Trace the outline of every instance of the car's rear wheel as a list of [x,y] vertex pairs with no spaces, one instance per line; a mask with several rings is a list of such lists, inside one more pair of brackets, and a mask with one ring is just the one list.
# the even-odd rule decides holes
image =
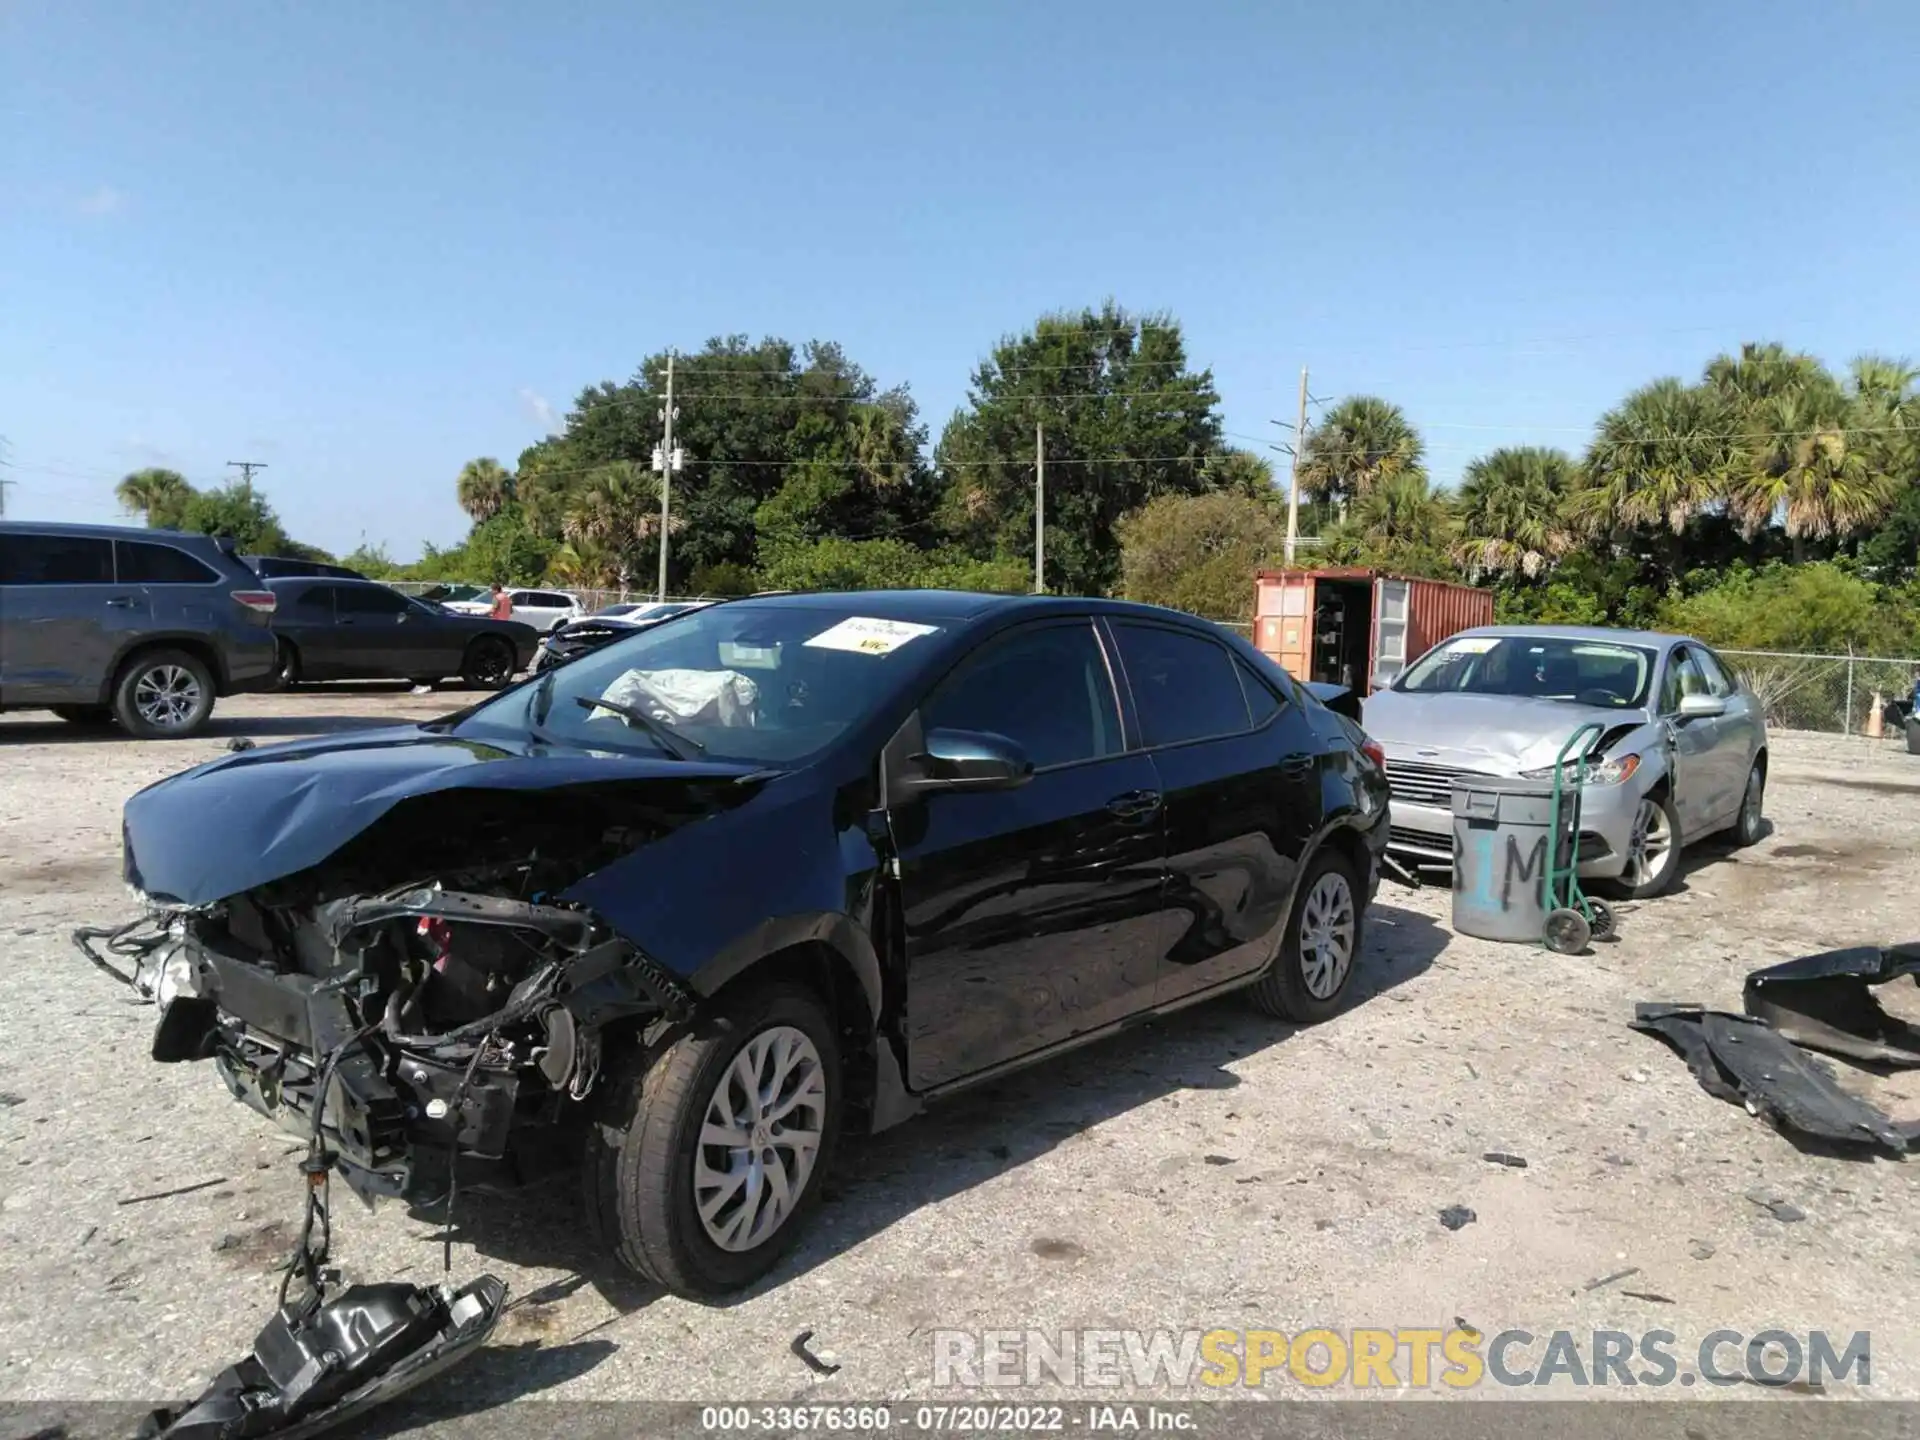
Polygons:
[[1764,800],[1766,773],[1763,761],[1756,759],[1747,778],[1737,819],[1731,833],[1735,844],[1741,848],[1757,844],[1764,834]]
[[114,717],[129,734],[141,739],[170,739],[190,737],[204,727],[212,712],[215,698],[213,680],[205,664],[185,650],[157,649],[135,657],[122,668],[114,686],[112,708]]
[[275,676],[276,688],[283,691],[291,690],[300,683],[301,673],[298,651],[290,642],[282,640],[277,643],[277,654]]
[[1307,867],[1280,951],[1265,974],[1250,989],[1255,1005],[1270,1015],[1298,1023],[1318,1023],[1340,1009],[1355,972],[1364,932],[1364,917],[1360,888],[1350,862],[1339,852],[1324,848]]
[[472,641],[467,650],[462,667],[462,676],[469,684],[486,689],[499,689],[510,683],[516,663],[514,648],[507,640],[497,636],[483,636]]
[[1663,794],[1644,796],[1638,806],[1629,839],[1626,866],[1614,885],[1615,891],[1625,899],[1640,900],[1657,897],[1671,888],[1679,873],[1682,849],[1678,816],[1670,796]]
[[767,1273],[791,1244],[818,1198],[840,1124],[841,1074],[833,1020],[812,990],[784,983],[748,990],[664,1048],[639,1054],[614,1075],[603,1113],[587,1139],[588,1211],[601,1238],[630,1268],[672,1292],[695,1297],[736,1291]]
[[103,727],[113,724],[113,714],[110,706],[100,705],[61,705],[52,707],[53,713],[63,721],[82,727]]

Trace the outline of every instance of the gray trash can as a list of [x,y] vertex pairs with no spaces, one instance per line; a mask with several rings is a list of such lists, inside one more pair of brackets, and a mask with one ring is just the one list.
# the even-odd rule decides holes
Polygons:
[[1905,723],[1905,734],[1907,753],[1920,756],[1920,712],[1908,717]]
[[[1540,942],[1544,934],[1547,914],[1547,845],[1552,809],[1552,782],[1471,775],[1452,780],[1453,854],[1452,924],[1461,933],[1490,940]],[[1578,790],[1567,786],[1562,795],[1562,835],[1554,853],[1562,867],[1578,833]]]

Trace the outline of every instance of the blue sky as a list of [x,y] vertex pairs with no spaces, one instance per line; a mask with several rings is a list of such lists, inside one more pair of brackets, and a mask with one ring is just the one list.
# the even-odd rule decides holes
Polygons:
[[1402,403],[1426,434],[1438,480],[1501,442],[1580,443],[1600,409],[1659,373],[1695,374],[1710,354],[1749,338],[1778,338],[1840,363],[1861,350],[1919,353],[1920,5],[1881,3],[1494,3],[1132,3],[1128,0],[646,4],[331,0],[325,4],[0,0],[0,417],[13,517],[112,519],[111,483],[129,468],[162,462],[210,484],[230,459],[266,460],[262,484],[295,535],[338,550],[381,539],[403,557],[463,533],[451,480],[468,457],[516,457],[585,384],[627,376],[645,353],[730,332],[835,339],[884,383],[909,382],[937,433],[992,341],[1052,308],[1118,301],[1180,317],[1195,361],[1213,367],[1235,436],[1270,441],[1308,362],[1317,396],[1375,392]]

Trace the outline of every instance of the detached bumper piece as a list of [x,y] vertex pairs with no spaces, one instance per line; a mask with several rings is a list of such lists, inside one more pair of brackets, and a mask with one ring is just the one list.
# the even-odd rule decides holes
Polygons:
[[1678,1052],[1707,1093],[1742,1106],[1790,1133],[1828,1143],[1906,1155],[1920,1149],[1920,1124],[1899,1121],[1840,1086],[1831,1065],[1808,1051],[1817,1051],[1880,1067],[1920,1067],[1920,1030],[1885,1013],[1868,989],[1907,974],[1920,983],[1920,946],[1860,947],[1825,952],[1751,973],[1743,986],[1744,1016],[1681,1004],[1637,1004],[1631,1028],[1657,1036]]
[[508,1288],[488,1274],[456,1292],[395,1283],[351,1286],[327,1302],[316,1298],[282,1310],[260,1333],[252,1353],[221,1373],[202,1395],[181,1411],[156,1410],[141,1427],[138,1440],[254,1440],[254,1436],[296,1440],[336,1427],[446,1371],[476,1350],[492,1332],[504,1308]]

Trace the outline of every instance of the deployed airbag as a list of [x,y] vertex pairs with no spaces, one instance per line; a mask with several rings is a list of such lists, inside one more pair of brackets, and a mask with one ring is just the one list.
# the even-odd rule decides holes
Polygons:
[[692,722],[730,727],[753,726],[760,687],[749,677],[735,670],[711,671],[691,669],[635,670],[627,670],[603,691],[601,697],[611,703],[637,709],[671,724]]

